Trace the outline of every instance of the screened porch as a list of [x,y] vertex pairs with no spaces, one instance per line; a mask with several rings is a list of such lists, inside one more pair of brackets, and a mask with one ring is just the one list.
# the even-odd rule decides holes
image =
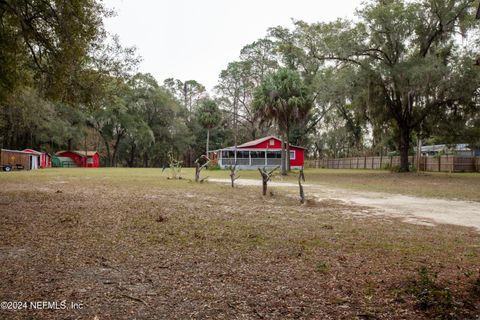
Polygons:
[[[281,150],[271,151],[245,150],[237,150],[235,155],[235,150],[221,150],[219,154],[219,165],[223,167],[227,166],[231,166],[237,164],[237,166],[250,166],[254,167],[279,166],[281,165]],[[295,151],[290,151],[290,159],[295,159]]]

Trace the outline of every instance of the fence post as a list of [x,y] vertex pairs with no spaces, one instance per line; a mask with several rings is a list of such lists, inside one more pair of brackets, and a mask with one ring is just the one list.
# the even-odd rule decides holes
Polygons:
[[367,162],[367,158],[365,155],[364,160],[364,165],[363,169],[367,169],[366,162]]
[[379,169],[383,169],[382,163],[383,161],[383,154],[381,154],[380,159],[380,164]]
[[372,157],[371,169],[374,169],[374,162],[375,156]]
[[439,155],[438,160],[438,172],[441,172],[441,155]]

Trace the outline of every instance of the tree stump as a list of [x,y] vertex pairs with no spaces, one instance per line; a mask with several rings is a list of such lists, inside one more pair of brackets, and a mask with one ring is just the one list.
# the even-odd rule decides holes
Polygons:
[[298,180],[299,187],[300,203],[303,204],[305,203],[305,197],[303,188],[302,183],[302,181],[305,182],[305,178],[303,168],[302,168],[299,173]]
[[274,171],[279,168],[278,166],[276,167],[270,171],[267,171],[265,167],[262,169],[258,168],[259,171],[262,177],[262,191],[263,196],[266,196],[267,192],[267,188],[268,182],[270,179]]
[[236,175],[238,174],[238,169],[236,169],[236,163],[234,166],[230,166],[229,168],[230,170],[231,186],[233,189],[234,187],[235,180],[237,180],[240,176]]
[[195,182],[203,182],[206,178],[200,179],[200,174],[203,169],[207,166],[210,161],[210,159],[205,155],[203,155],[201,156],[195,160],[195,166],[196,164],[195,171]]

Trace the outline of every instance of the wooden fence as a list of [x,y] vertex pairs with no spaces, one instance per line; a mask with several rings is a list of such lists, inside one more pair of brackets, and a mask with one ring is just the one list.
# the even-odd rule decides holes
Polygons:
[[[444,156],[423,156],[419,159],[420,164],[417,163],[417,157],[413,156],[409,156],[409,163],[422,171],[443,172],[480,172],[480,157],[471,157],[446,155]],[[362,157],[342,158],[330,159],[308,160],[305,161],[305,167],[316,168],[347,169],[384,169],[396,167],[400,165],[400,156],[374,156],[372,157]]]

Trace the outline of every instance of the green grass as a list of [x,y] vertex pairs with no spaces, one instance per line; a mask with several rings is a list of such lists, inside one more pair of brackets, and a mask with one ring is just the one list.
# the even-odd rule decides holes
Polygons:
[[[480,173],[392,173],[388,171],[380,170],[361,170],[339,169],[305,169],[306,184],[316,184],[328,187],[335,187],[361,191],[383,192],[387,193],[409,195],[423,197],[480,201]],[[296,172],[294,171],[286,177],[277,175],[274,180],[277,181],[283,181],[296,182]],[[250,171],[240,171],[241,178],[248,178],[259,179],[259,173],[252,170]],[[228,178],[227,172],[223,171],[216,171],[208,174],[214,177]]]
[[[319,169],[305,169],[306,184],[314,184],[329,187],[335,187],[361,191],[368,191],[436,198],[480,201],[480,173],[411,173],[403,174],[380,170]],[[167,186],[172,184],[166,184],[166,178],[170,175],[169,169],[149,168],[105,168],[93,169],[71,168],[54,168],[44,170],[4,173],[0,173],[0,181],[21,181],[25,179],[39,181],[55,180],[59,181],[64,180],[73,181],[79,178],[95,179],[107,183],[135,183],[140,182],[147,185],[161,183]],[[230,179],[228,170],[203,170],[202,177]],[[261,179],[257,170],[243,170],[239,172],[241,179]],[[296,172],[294,171],[286,177],[276,174],[271,181],[297,182]],[[182,176],[186,179],[182,182],[188,182],[194,179],[194,168],[182,168]]]

